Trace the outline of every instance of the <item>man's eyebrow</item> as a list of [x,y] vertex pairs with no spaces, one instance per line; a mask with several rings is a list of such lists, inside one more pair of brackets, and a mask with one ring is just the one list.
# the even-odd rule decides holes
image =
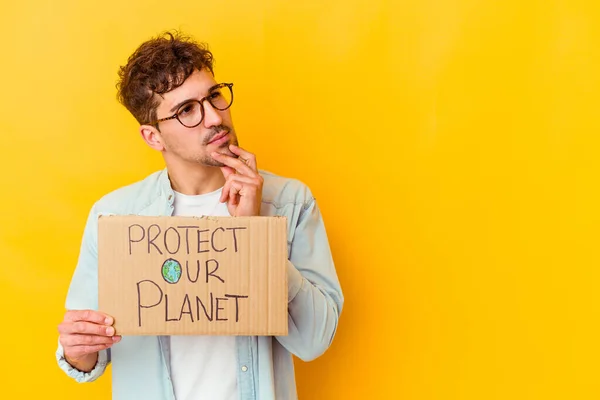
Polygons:
[[[196,99],[187,99],[178,103],[172,107],[169,111],[169,113],[173,113],[174,112],[181,106],[188,102],[195,100]],[[207,92],[209,93],[211,92],[219,86],[219,84],[216,84],[209,88]]]
[[175,112],[178,108],[184,104],[193,100],[195,99],[187,99],[180,102],[175,105],[170,109],[169,113],[171,113]]

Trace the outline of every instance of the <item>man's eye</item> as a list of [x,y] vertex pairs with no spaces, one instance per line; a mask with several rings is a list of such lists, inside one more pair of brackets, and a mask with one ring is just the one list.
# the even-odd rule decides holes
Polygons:
[[192,104],[188,104],[184,106],[180,109],[179,115],[185,115],[193,111],[194,105]]
[[215,99],[219,98],[222,94],[221,91],[215,91],[211,93],[210,96],[211,99]]

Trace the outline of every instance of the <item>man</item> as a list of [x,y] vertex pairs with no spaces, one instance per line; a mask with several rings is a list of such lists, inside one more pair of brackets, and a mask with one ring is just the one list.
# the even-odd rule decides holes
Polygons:
[[[68,293],[64,320],[59,326],[58,364],[67,374],[79,382],[88,382],[97,379],[112,361],[113,398],[130,400],[195,399],[297,399],[292,354],[306,361],[320,356],[330,345],[336,330],[343,303],[343,297],[332,259],[324,225],[317,205],[309,189],[299,181],[283,178],[258,169],[255,155],[239,146],[230,111],[233,100],[233,84],[216,82],[213,70],[213,57],[206,47],[178,34],[166,34],[143,43],[119,71],[118,98],[140,123],[140,133],[146,144],[162,154],[167,168],[136,183],[119,189],[103,197],[92,208],[85,228],[79,259]],[[193,336],[115,336],[112,317],[98,310],[98,278],[97,217],[102,214],[189,216],[193,215],[240,216],[286,216],[288,224],[288,336],[275,337]]]

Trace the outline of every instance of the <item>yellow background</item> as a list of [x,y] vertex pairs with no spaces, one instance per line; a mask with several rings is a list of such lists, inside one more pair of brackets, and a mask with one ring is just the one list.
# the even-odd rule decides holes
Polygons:
[[304,180],[316,195],[325,218],[346,301],[336,340],[326,355],[311,363],[296,363],[301,399],[599,399],[599,226],[600,8],[596,1],[444,0],[176,1],[4,1],[0,18],[1,61],[0,130],[2,148],[0,212],[1,398],[109,398],[110,376],[88,385],[73,384],[55,365],[56,328],[63,315],[64,298],[77,257],[84,222],[91,204],[108,191],[139,179],[162,166],[161,158],[143,145],[133,118],[115,100],[116,70],[141,42],[165,29],[180,28],[209,44],[215,53],[218,80],[235,82],[234,120],[243,146],[255,152],[262,168]]

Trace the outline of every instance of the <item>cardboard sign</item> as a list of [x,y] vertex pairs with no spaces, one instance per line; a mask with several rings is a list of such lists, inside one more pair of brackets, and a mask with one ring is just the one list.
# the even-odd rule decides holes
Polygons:
[[286,269],[287,251],[286,220],[282,217],[156,217],[131,216],[99,216],[98,246],[99,310],[114,317],[116,333],[120,335],[287,335],[287,278]]

